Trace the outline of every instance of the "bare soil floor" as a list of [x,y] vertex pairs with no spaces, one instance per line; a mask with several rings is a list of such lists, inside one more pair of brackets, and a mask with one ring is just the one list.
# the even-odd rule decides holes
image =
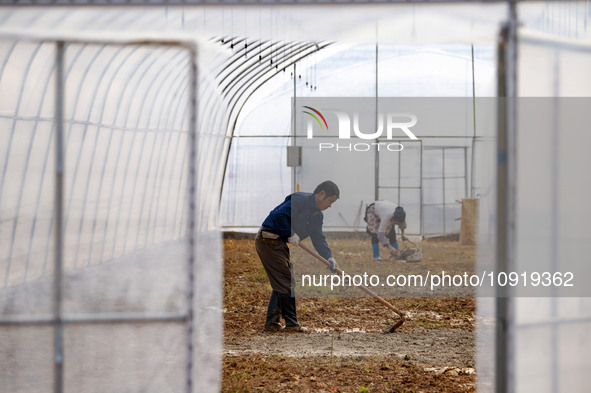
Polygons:
[[[297,299],[298,318],[302,324],[310,329],[310,333],[270,333],[262,331],[268,299],[271,289],[251,239],[226,238],[224,242],[225,277],[224,294],[224,335],[223,392],[475,392],[474,328],[475,304],[473,297],[386,297],[387,301],[406,314],[406,322],[392,334],[382,334],[381,329],[397,321],[396,314],[371,298],[309,297]],[[429,270],[434,272],[443,270],[456,273],[470,272],[474,270],[475,250],[474,246],[464,246],[453,240],[429,240],[418,243],[423,250],[423,261],[410,264],[384,259],[381,264],[397,274]],[[355,264],[363,263],[369,266],[374,263],[368,236],[328,236],[329,244],[341,268],[346,271]]]

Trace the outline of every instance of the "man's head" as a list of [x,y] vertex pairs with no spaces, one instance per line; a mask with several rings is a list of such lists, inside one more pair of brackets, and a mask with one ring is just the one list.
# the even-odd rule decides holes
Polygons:
[[396,207],[392,217],[392,221],[396,224],[400,225],[405,223],[406,216],[406,212],[404,210],[401,206],[397,206],[399,207]]
[[314,191],[316,203],[316,207],[320,210],[323,211],[330,207],[340,196],[340,192],[338,186],[334,182],[330,181],[324,181],[316,187]]

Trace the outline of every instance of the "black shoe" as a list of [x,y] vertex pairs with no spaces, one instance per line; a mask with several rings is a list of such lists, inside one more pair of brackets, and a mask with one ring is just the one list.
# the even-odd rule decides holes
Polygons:
[[264,328],[265,331],[277,331],[283,329],[283,325],[279,324],[280,320],[281,311],[279,305],[279,295],[276,291],[272,291],[268,307],[266,320]]
[[288,332],[300,332],[305,333],[309,332],[309,329],[299,324],[296,326],[286,326],[284,329],[283,327],[283,331]]
[[269,324],[265,324],[263,330],[269,332],[275,332],[280,331],[284,329],[284,326],[282,325],[278,322],[276,322]]
[[295,298],[291,296],[291,292],[286,294],[279,294],[279,305],[281,310],[281,314],[284,319],[286,324],[284,329],[290,331],[304,331],[304,328],[300,324],[297,319],[296,310],[296,303]]

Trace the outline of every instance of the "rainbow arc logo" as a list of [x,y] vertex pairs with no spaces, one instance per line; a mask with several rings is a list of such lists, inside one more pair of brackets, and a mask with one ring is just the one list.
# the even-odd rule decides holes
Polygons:
[[[360,114],[357,110],[350,113],[342,110],[337,110],[332,109],[325,110],[335,115],[337,119],[337,128],[339,140],[350,139],[353,137],[365,140],[374,140],[382,137],[385,132],[386,139],[390,140],[394,139],[394,133],[401,131],[408,137],[414,140],[418,139],[410,129],[418,122],[417,116],[413,113],[400,113],[396,112],[378,113],[376,129],[362,130],[360,126]],[[328,124],[322,113],[318,110],[310,106],[302,105],[302,112],[310,116],[307,120],[306,124],[307,132],[307,138],[312,139],[314,135],[314,127],[313,118],[319,125],[321,130],[328,130]]]
[[303,106],[303,108],[310,109],[308,110],[315,112],[313,113],[305,110],[303,111],[302,112],[307,114],[312,117],[317,121],[321,128],[322,129],[324,128],[320,120],[315,114],[316,114],[321,118],[323,122],[326,127],[326,130],[328,130],[328,126],[326,120],[320,111],[308,106]]

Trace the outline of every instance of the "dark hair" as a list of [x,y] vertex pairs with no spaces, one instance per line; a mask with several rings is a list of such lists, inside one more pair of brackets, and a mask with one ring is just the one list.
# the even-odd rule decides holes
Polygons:
[[328,180],[319,184],[314,191],[314,194],[318,194],[323,191],[325,191],[325,197],[335,196],[340,199],[340,192],[338,186],[333,182]]
[[401,206],[397,206],[395,210],[393,216],[393,220],[397,221],[398,222],[405,222],[406,214],[406,213],[402,207]]

